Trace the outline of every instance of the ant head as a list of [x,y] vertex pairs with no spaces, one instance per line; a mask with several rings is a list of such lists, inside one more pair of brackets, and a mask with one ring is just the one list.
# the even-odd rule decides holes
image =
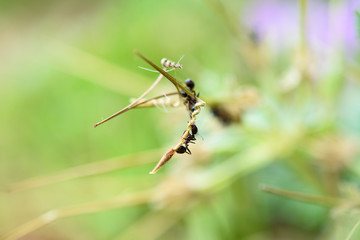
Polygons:
[[188,88],[192,90],[193,89],[195,85],[193,81],[194,80],[192,80],[188,78],[188,79],[185,80],[185,83]]

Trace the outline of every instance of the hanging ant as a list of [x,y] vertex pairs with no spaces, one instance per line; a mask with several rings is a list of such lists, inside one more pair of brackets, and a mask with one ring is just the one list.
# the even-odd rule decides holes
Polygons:
[[199,97],[199,93],[197,93],[194,91],[194,87],[195,85],[194,81],[188,78],[188,79],[185,80],[185,84],[191,92],[192,92],[194,97],[189,96],[185,91],[181,91],[180,94],[185,100],[184,101],[184,105],[187,106],[187,110],[189,111],[190,117],[190,118],[192,117],[192,113],[194,112],[196,108],[195,105],[198,103],[197,98]]
[[191,126],[191,130],[193,135],[197,134],[198,130],[197,126],[194,124],[189,125]]
[[191,152],[188,146],[189,144],[190,143],[195,144],[195,139],[196,141],[195,134],[197,134],[198,130],[197,126],[195,124],[191,124],[191,134],[189,131],[186,137],[184,138],[183,145],[180,145],[178,149],[176,151],[177,153],[182,154],[184,153],[191,154]]

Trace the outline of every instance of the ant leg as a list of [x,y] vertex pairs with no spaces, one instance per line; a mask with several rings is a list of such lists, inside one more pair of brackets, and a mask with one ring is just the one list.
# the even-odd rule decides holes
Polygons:
[[187,145],[186,148],[186,153],[190,155],[192,154],[189,148],[188,147]]

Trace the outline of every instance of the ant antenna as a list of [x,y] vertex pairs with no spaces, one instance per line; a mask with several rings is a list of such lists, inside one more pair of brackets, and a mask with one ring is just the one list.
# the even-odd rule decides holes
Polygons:
[[[183,58],[185,55],[182,55],[178,61],[177,64],[180,64],[180,62]],[[181,64],[181,68],[182,70],[182,66]]]
[[179,63],[183,56],[182,56],[178,62],[176,63],[168,59],[164,58],[161,61],[161,65],[166,68],[177,68],[182,69],[183,67],[183,66],[179,64]]

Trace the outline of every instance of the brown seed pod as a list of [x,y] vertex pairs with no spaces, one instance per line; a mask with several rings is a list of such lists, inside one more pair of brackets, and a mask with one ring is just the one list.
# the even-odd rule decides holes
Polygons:
[[170,160],[175,153],[177,151],[174,149],[170,149],[169,151],[164,154],[158,163],[155,167],[150,173],[151,174],[155,174],[166,162]]

